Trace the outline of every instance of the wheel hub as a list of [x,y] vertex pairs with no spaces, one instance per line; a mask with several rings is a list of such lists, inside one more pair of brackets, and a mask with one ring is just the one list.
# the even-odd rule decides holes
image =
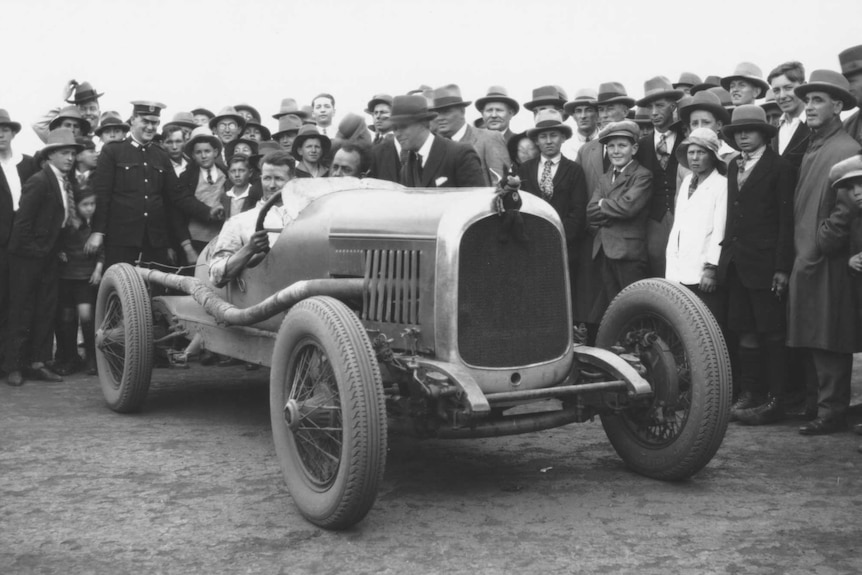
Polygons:
[[283,410],[285,423],[290,430],[294,432],[298,429],[300,420],[300,412],[298,402],[294,399],[289,399]]

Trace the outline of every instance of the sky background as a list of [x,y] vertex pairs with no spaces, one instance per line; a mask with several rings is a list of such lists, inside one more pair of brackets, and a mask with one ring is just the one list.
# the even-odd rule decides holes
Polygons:
[[[266,125],[275,129],[277,122],[271,118],[285,96],[306,104],[319,92],[330,92],[336,97],[337,118],[349,112],[361,113],[373,93],[401,94],[420,85],[460,84],[465,101],[483,96],[490,85],[504,85],[518,102],[530,101],[532,88],[551,83],[563,86],[571,98],[578,89],[611,80],[623,82],[632,97],[642,97],[644,80],[662,74],[675,81],[683,70],[701,75],[729,75],[739,61],[754,61],[765,73],[785,60],[801,60],[808,71],[820,68],[839,69],[837,53],[862,41],[862,0],[710,2],[659,2],[556,0],[366,0],[247,0],[243,2],[219,0],[2,0],[4,80],[0,89],[0,105],[25,126],[15,143],[17,150],[29,153],[42,146],[28,126],[42,111],[61,104],[62,87],[70,78],[90,82],[102,93],[101,108],[129,114],[132,99],[158,100],[168,105],[162,117],[203,105],[216,112],[224,106],[248,101],[262,113]],[[530,126],[530,114],[522,109],[511,125],[518,131]],[[479,115],[471,105],[467,118]]]

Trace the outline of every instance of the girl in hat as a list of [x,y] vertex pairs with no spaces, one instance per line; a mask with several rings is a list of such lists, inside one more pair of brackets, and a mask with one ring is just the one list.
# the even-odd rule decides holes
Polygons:
[[61,233],[59,300],[58,327],[58,353],[63,349],[63,355],[55,358],[55,371],[61,375],[73,374],[80,366],[80,358],[77,352],[77,337],[79,320],[84,340],[86,372],[90,375],[96,375],[94,318],[93,311],[97,292],[104,266],[104,254],[101,250],[95,255],[85,255],[84,246],[92,230],[90,223],[96,207],[96,194],[90,186],[75,190],[76,210]]
[[296,178],[303,178],[326,177],[329,169],[323,164],[323,159],[329,156],[331,141],[327,136],[320,134],[315,126],[307,125],[301,128],[292,145],[292,152],[298,163],[296,167]]

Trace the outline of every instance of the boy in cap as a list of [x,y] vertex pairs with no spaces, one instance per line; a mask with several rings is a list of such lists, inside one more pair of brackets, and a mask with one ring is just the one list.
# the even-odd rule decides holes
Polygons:
[[653,174],[635,159],[638,148],[639,128],[633,121],[625,120],[610,124],[601,131],[599,141],[606,147],[611,167],[602,177],[588,205],[587,216],[589,225],[596,230],[592,254],[600,267],[606,302],[610,302],[622,289],[634,282],[647,277],[647,263],[648,257],[646,239],[649,200],[652,194]]
[[112,142],[121,141],[125,138],[130,129],[129,125],[122,121],[118,113],[114,111],[107,111],[102,114],[99,125],[94,131],[95,136],[99,138],[102,145]]

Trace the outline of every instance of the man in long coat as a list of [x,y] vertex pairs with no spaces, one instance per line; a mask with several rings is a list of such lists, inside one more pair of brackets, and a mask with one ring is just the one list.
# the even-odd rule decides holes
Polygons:
[[828,175],[833,165],[859,152],[861,147],[843,130],[839,114],[843,110],[855,107],[855,100],[848,90],[848,82],[840,73],[818,69],[812,73],[809,83],[796,88],[795,92],[806,104],[807,126],[812,129],[810,145],[802,161],[794,201],[794,236],[795,260],[789,284],[788,319],[788,346],[809,349],[817,381],[817,418],[798,430],[804,435],[817,435],[831,433],[843,429],[850,398],[850,382],[853,353],[862,350],[862,342],[856,337],[855,308],[847,266],[849,257],[848,230],[843,226],[835,226],[829,217],[836,203],[836,194],[829,184]]

